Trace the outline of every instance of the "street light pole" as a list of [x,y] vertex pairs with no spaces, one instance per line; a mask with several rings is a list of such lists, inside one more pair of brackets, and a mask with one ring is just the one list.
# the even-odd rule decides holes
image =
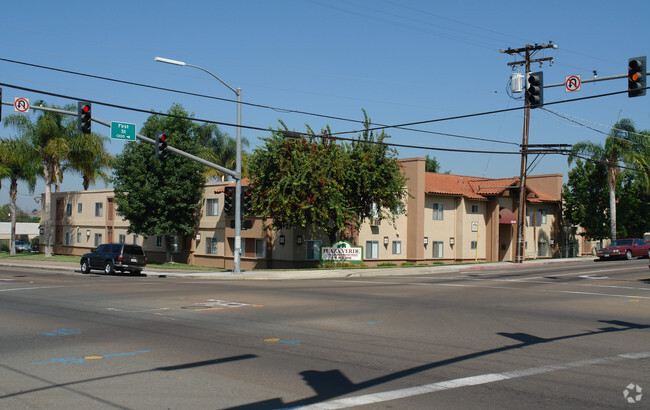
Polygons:
[[241,99],[242,93],[241,88],[234,89],[229,85],[213,73],[202,67],[186,63],[182,61],[175,60],[159,57],[155,57],[155,61],[180,66],[187,66],[199,69],[207,73],[216,79],[237,95],[237,119],[236,142],[236,160],[235,179],[236,183],[235,194],[235,229],[234,252],[234,260],[233,273],[241,273],[241,104]]

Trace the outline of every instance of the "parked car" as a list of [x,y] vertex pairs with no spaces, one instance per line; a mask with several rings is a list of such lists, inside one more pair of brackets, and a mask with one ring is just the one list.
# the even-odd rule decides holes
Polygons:
[[24,252],[31,252],[32,248],[30,243],[19,240],[15,240],[15,250],[17,253]]
[[142,247],[138,245],[114,244],[103,244],[94,249],[89,253],[82,255],[80,263],[82,273],[87,274],[93,269],[102,270],[107,274],[112,274],[116,271],[124,272],[127,271],[137,275],[146,267],[147,259]]
[[601,260],[617,258],[625,258],[629,260],[635,257],[645,257],[649,256],[650,247],[650,243],[646,243],[644,239],[638,238],[631,239],[621,239],[614,241],[607,247],[598,250],[596,254]]

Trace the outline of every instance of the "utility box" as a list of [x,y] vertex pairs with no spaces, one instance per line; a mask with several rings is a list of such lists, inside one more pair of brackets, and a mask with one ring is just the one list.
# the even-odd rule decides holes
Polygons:
[[518,72],[516,73],[511,74],[510,78],[511,82],[511,89],[513,93],[519,93],[523,92],[524,85],[523,83],[524,75]]

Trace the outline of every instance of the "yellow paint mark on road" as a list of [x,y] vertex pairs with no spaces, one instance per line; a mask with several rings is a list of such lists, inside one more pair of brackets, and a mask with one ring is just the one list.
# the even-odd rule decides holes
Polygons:
[[101,359],[104,357],[102,356],[85,356],[84,359],[89,360],[94,360]]
[[265,342],[277,342],[281,339],[277,338],[271,338],[267,339],[264,339]]

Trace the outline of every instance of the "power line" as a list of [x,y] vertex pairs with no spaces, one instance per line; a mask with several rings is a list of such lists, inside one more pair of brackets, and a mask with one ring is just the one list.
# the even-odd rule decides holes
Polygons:
[[[83,99],[84,101],[103,106],[154,115],[158,115],[218,125],[235,127],[239,125],[230,123],[185,116],[181,116],[144,109],[109,103],[97,100]],[[394,147],[419,149],[435,151],[461,152],[468,153],[478,153],[501,154],[506,155],[519,154],[519,152],[503,151],[468,150],[437,147],[432,147],[413,145],[389,143],[373,141],[366,141],[369,143]],[[20,90],[48,95],[60,98],[74,100],[83,100],[77,97],[55,93],[4,83],[0,83],[0,86],[5,86]],[[293,137],[297,136],[324,137],[321,135],[312,134],[297,132],[287,132],[279,131],[286,136]],[[239,127],[252,130],[268,132],[273,132],[273,129],[244,125],[243,124]],[[336,137],[328,135],[328,138],[344,141],[355,142],[361,142],[354,138]]]
[[[0,58],[0,61],[53,71],[96,79],[134,86],[175,93],[226,102],[237,103],[236,100],[180,90],[117,79],[58,68],[3,58]],[[363,124],[365,121],[353,119],[284,108],[270,106],[242,101],[243,105],[259,108],[268,109],[279,112],[299,114],[347,122],[351,122]],[[377,125],[409,131],[471,140],[514,145],[519,145],[512,142],[447,133],[403,127],[395,127],[384,124],[373,123]]]

